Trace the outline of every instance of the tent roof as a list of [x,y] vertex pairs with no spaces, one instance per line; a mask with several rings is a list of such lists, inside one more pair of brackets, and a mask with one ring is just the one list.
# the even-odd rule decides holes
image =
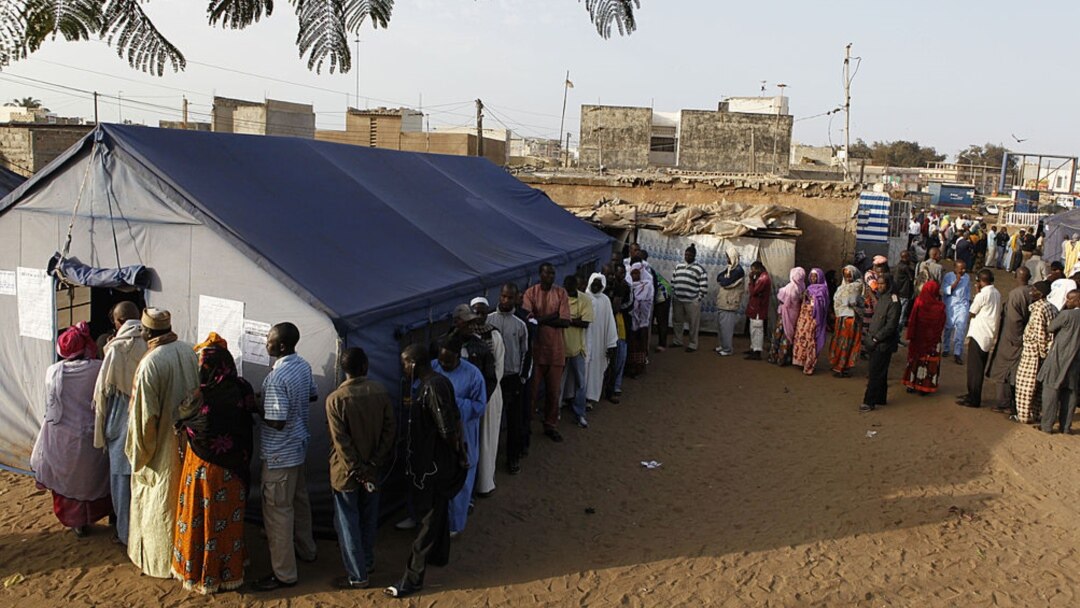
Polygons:
[[26,178],[4,167],[0,167],[0,198],[4,197],[24,182]]
[[194,214],[226,237],[259,264],[327,314],[340,327],[354,327],[404,310],[479,291],[533,271],[541,260],[559,264],[603,248],[611,239],[557,206],[545,194],[526,185],[485,159],[383,150],[290,137],[256,136],[103,124],[0,203],[0,214],[34,189],[35,184],[50,177],[95,140],[175,190]]

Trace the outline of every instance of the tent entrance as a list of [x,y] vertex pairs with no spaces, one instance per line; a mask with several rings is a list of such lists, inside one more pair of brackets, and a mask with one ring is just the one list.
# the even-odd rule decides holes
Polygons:
[[97,340],[101,336],[110,334],[115,330],[110,313],[115,305],[124,301],[131,301],[141,310],[146,307],[143,289],[127,290],[66,284],[58,282],[56,297],[56,326],[59,334],[69,327],[83,321],[89,324],[92,336]]

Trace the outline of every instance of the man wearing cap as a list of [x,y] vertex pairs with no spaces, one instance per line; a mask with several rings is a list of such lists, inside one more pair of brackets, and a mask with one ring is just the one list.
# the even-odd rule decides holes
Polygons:
[[505,372],[506,347],[501,332],[487,322],[490,307],[487,298],[477,297],[470,302],[470,307],[477,317],[474,322],[480,337],[489,348],[493,356],[496,390],[488,390],[488,399],[484,414],[480,422],[479,455],[477,470],[476,493],[482,497],[489,497],[495,490],[494,478],[503,410],[503,394],[499,386]]
[[684,251],[684,262],[677,265],[672,275],[672,284],[674,292],[673,322],[675,333],[673,345],[677,347],[682,345],[684,323],[688,325],[689,335],[686,351],[693,352],[697,350],[700,323],[701,303],[708,290],[707,274],[703,266],[696,262],[696,246],[692,244]]
[[475,313],[469,304],[462,303],[456,306],[452,314],[454,328],[447,337],[460,336],[463,345],[460,355],[479,369],[485,382],[486,390],[486,399],[490,399],[493,394],[498,383],[498,378],[495,357],[490,344],[479,335],[479,324],[480,316]]
[[173,426],[181,406],[191,403],[199,386],[198,358],[191,344],[179,341],[172,329],[170,312],[160,309],[147,307],[142,314],[142,336],[146,341],[147,354],[142,358],[134,375],[125,452],[131,464],[131,503],[129,516],[128,555],[144,574],[158,578],[170,578],[175,520],[176,496],[179,469],[177,441]]

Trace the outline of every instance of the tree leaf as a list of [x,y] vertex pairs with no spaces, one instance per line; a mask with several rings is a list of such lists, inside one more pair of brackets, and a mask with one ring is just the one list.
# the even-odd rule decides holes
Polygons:
[[36,51],[46,39],[60,35],[67,41],[87,40],[100,30],[102,15],[100,0],[26,0],[24,5],[25,33],[22,41],[23,47],[28,54]]
[[186,60],[181,52],[161,34],[143,11],[138,0],[107,0],[100,36],[111,46],[115,47],[119,56],[126,56],[131,67],[158,76],[163,74],[167,62],[175,72],[186,68]]
[[296,42],[301,56],[308,55],[308,69],[320,74],[324,63],[328,62],[330,74],[336,71],[345,72],[351,70],[351,55],[348,44],[343,0],[294,0],[299,26]]
[[0,0],[0,67],[8,66],[12,61],[24,58],[26,54],[25,36],[27,31],[26,16],[26,0]]
[[207,10],[210,25],[217,25],[220,21],[222,26],[234,29],[242,29],[260,20],[262,16],[271,16],[273,9],[273,0],[211,0]]
[[347,29],[351,32],[357,32],[363,24],[366,19],[370,19],[374,27],[387,28],[394,5],[394,0],[345,0],[343,7],[345,12]]
[[634,9],[640,9],[640,0],[584,0],[585,5],[600,36],[606,39],[611,37],[613,24],[617,27],[620,35],[628,35],[636,30],[636,21],[634,13]]

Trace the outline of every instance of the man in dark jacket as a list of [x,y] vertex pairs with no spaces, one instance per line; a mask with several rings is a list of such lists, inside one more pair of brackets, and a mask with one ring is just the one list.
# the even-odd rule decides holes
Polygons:
[[869,412],[886,403],[889,366],[893,355],[897,349],[899,338],[899,324],[902,306],[899,298],[892,290],[892,276],[883,273],[878,281],[878,298],[867,336],[870,343],[865,347],[869,353],[869,378],[863,402],[859,408],[859,412]]
[[909,250],[903,250],[900,255],[900,260],[894,269],[895,283],[895,287],[894,291],[901,301],[901,308],[900,331],[905,326],[914,294],[916,277],[915,274],[916,265],[912,262]]

